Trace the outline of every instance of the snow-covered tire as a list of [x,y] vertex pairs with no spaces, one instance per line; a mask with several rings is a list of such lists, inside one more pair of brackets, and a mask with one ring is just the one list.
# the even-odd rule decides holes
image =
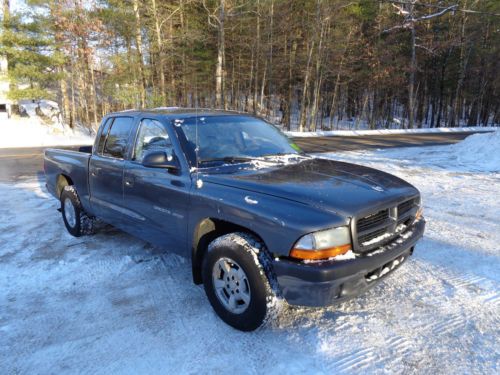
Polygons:
[[[252,331],[258,328],[271,318],[275,316],[279,309],[279,303],[277,303],[277,290],[270,285],[277,285],[270,266],[270,258],[265,246],[251,235],[244,233],[231,233],[217,238],[209,244],[207,252],[204,257],[202,268],[203,282],[206,294],[214,310],[223,321],[235,328],[242,331]],[[241,298],[234,304],[230,304],[231,293],[236,295],[232,299]],[[236,279],[231,276],[236,274]],[[224,265],[229,268],[223,269]]]
[[62,218],[66,228],[70,234],[76,237],[79,237],[83,235],[92,234],[94,230],[93,219],[87,215],[82,206],[79,198],[74,186],[67,185],[63,189],[60,196]]

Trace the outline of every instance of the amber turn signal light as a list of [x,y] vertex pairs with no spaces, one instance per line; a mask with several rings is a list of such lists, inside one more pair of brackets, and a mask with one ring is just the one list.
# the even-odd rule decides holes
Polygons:
[[424,208],[420,207],[417,212],[415,216],[415,220],[419,220],[422,217],[423,213],[423,209]]
[[343,245],[334,247],[320,250],[307,250],[299,249],[295,248],[290,251],[290,256],[297,259],[306,260],[319,260],[326,259],[347,253],[351,248],[350,244]]

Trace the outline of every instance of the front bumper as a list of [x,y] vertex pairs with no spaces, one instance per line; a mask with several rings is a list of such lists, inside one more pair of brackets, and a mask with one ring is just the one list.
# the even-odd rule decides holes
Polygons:
[[280,259],[273,262],[274,270],[282,293],[287,302],[292,305],[313,306],[317,307],[335,304],[359,295],[366,291],[375,285],[383,278],[399,267],[412,253],[416,243],[423,235],[425,227],[425,222],[423,218],[412,226],[397,239],[385,246],[383,251],[376,251],[371,255],[366,255],[350,260],[307,264],[299,263],[289,260]]

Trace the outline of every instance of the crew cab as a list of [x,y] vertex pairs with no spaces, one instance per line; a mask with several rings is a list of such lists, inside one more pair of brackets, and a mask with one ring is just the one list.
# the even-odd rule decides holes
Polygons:
[[256,329],[271,315],[275,299],[286,300],[287,304],[307,306],[327,306],[352,298],[372,287],[403,264],[412,254],[416,243],[423,235],[425,225],[419,191],[404,180],[384,172],[358,165],[307,155],[274,126],[254,116],[228,111],[177,109],[160,109],[112,113],[104,117],[92,148],[76,151],[46,149],[44,165],[48,191],[59,200],[63,221],[68,231],[75,236],[92,234],[96,218],[132,235],[190,259],[194,283],[203,284],[209,301],[220,318],[237,329],[248,331]]

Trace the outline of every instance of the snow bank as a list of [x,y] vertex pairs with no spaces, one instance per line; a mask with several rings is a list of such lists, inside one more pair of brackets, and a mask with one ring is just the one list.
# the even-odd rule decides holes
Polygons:
[[48,118],[52,118],[60,116],[60,111],[58,103],[50,100],[41,100],[37,101],[27,100],[21,100],[18,102],[20,113],[21,113],[33,118],[38,116],[37,110],[38,111]]
[[34,117],[24,118],[25,117],[8,119],[0,121],[0,148],[31,147],[53,146],[76,145],[89,145],[93,143],[94,136],[89,135],[88,131],[84,129],[77,129],[73,130],[67,127],[63,127],[59,125],[45,125],[38,116]]
[[335,136],[357,136],[376,135],[399,134],[411,134],[434,133],[445,133],[468,132],[488,132],[498,130],[498,127],[458,127],[454,128],[433,128],[411,129],[389,129],[367,130],[340,130],[328,131],[306,132],[289,131],[285,132],[288,136],[295,137],[312,137]]
[[475,134],[468,137],[464,140],[454,145],[446,146],[445,152],[448,152],[451,160],[454,160],[461,165],[465,166],[470,165],[476,170],[496,172],[500,171],[500,131],[495,131],[495,132],[483,134]]
[[440,170],[452,171],[458,173],[468,173],[479,172],[488,173],[500,171],[500,130],[498,131],[481,134],[475,134],[456,144],[443,146],[435,146],[381,149],[377,151],[354,151],[346,153],[327,153],[317,154],[318,157],[338,159],[342,159],[347,155],[351,156],[354,155],[361,157],[368,155],[374,160],[383,161],[389,163],[395,163],[406,168],[412,168],[417,165]]

